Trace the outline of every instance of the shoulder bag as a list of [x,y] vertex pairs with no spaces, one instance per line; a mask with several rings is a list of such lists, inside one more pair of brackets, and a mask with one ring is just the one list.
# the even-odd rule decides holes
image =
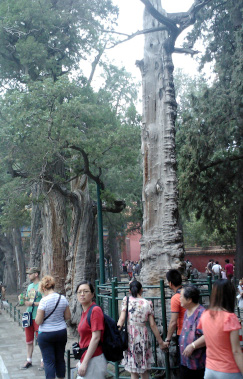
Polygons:
[[24,312],[22,316],[22,327],[24,328],[28,327],[32,325],[32,314],[34,307],[34,303],[37,297],[37,293],[39,292],[36,292],[32,306],[32,310],[29,312]]
[[126,310],[125,327],[124,325],[120,331],[120,334],[122,342],[122,349],[123,351],[127,350],[128,346],[128,334],[127,330],[128,314],[129,297],[128,295],[127,298],[127,305]]

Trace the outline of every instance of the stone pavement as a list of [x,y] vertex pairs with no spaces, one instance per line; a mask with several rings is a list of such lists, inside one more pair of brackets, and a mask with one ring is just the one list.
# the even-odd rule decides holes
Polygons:
[[25,334],[23,329],[4,311],[3,310],[1,315],[0,313],[0,372],[2,379],[16,378],[20,379],[33,378],[35,377],[40,378],[45,378],[44,371],[39,371],[38,368],[40,366],[41,356],[40,351],[38,346],[35,346],[33,356],[33,366],[27,370],[19,370],[20,366],[24,364],[26,360],[26,351]]
[[[26,347],[25,338],[25,333],[23,329],[12,319],[6,311],[2,310],[2,313],[0,315],[0,379],[12,379],[16,378],[21,379],[32,378],[45,378],[45,374],[44,371],[39,371],[37,367],[40,367],[41,358],[41,354],[38,345],[34,345],[34,351],[32,359],[32,367],[26,370],[20,370],[20,366],[24,364],[26,360],[27,351]],[[66,349],[70,349],[71,346],[75,339],[69,337]],[[75,367],[76,362],[72,358],[71,363],[71,367]]]

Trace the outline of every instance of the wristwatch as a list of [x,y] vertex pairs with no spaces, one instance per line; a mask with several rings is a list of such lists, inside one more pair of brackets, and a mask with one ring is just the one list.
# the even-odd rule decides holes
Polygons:
[[165,342],[169,342],[170,343],[172,341],[166,338],[165,341]]

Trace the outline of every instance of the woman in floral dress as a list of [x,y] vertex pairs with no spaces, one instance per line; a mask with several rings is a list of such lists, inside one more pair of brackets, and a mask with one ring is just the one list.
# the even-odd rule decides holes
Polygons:
[[[130,290],[131,296],[129,297],[128,312],[128,349],[124,353],[124,358],[122,362],[126,370],[131,373],[131,379],[138,379],[140,374],[142,379],[149,379],[149,370],[153,361],[152,351],[147,328],[145,323],[149,321],[150,326],[159,344],[159,346],[162,350],[167,349],[167,344],[163,342],[156,324],[155,324],[153,312],[152,302],[142,298],[142,292],[143,292],[141,283],[135,280],[130,283]],[[121,314],[117,324],[121,328],[125,322],[127,302],[127,297],[124,297],[122,304]]]

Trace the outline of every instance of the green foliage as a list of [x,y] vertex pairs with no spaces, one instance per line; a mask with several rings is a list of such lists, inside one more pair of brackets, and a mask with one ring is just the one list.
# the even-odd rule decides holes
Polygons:
[[[193,85],[193,81],[184,77],[184,83],[188,83],[188,92],[185,88],[183,93],[179,93],[180,103],[177,130],[177,147],[180,201],[181,208],[187,217],[194,211],[196,219],[207,223],[216,239],[215,233],[221,234],[221,243],[232,243],[236,234],[237,213],[243,201],[243,167],[242,163],[243,155],[243,149],[242,112],[243,108],[242,85],[243,81],[240,57],[242,57],[242,25],[233,23],[236,7],[239,11],[239,1],[220,2],[216,0],[201,12],[201,18],[197,23],[190,37],[190,43],[201,35],[209,40],[206,44],[206,52],[202,60],[202,65],[207,61],[215,62],[215,69],[216,77],[210,85],[204,80],[195,80]],[[242,12],[237,15],[242,19]]]
[[100,37],[102,27],[105,23],[112,27],[117,15],[117,8],[113,6],[111,0],[92,0],[92,2],[87,0],[31,0],[2,0],[0,4],[1,23],[0,30],[0,76],[2,80],[7,80],[16,79],[22,81],[28,77],[32,80],[36,80],[48,76],[50,76],[55,79],[66,71],[72,68],[77,68],[81,58],[85,59],[94,51]]
[[[17,189],[21,182],[21,191],[12,191],[13,197],[24,213],[30,197],[21,194],[30,194],[33,183],[51,186],[58,186],[70,190],[70,179],[87,172],[97,178],[102,173],[101,179],[106,188],[101,195],[109,205],[115,199],[126,199],[127,204],[135,204],[140,199],[141,189],[141,171],[139,159],[140,131],[140,118],[137,114],[134,104],[136,97],[136,88],[130,75],[123,68],[119,69],[113,65],[102,62],[104,74],[102,86],[96,93],[91,87],[87,78],[80,76],[73,79],[68,75],[73,69],[77,69],[81,59],[88,59],[104,48],[106,36],[102,34],[103,26],[112,28],[117,16],[117,9],[110,0],[89,1],[83,0],[45,0],[35,1],[17,0],[9,5],[9,0],[3,0],[0,5],[0,12],[2,16],[0,30],[0,80],[9,84],[0,101],[0,137],[2,148],[0,155],[3,172],[9,171],[8,182]],[[12,206],[7,207],[7,199],[4,195],[6,179],[3,175],[1,190],[3,217],[0,221],[2,225],[11,220]],[[17,208],[15,214],[21,225],[24,221]],[[95,185],[91,185],[91,192],[96,199]]]

